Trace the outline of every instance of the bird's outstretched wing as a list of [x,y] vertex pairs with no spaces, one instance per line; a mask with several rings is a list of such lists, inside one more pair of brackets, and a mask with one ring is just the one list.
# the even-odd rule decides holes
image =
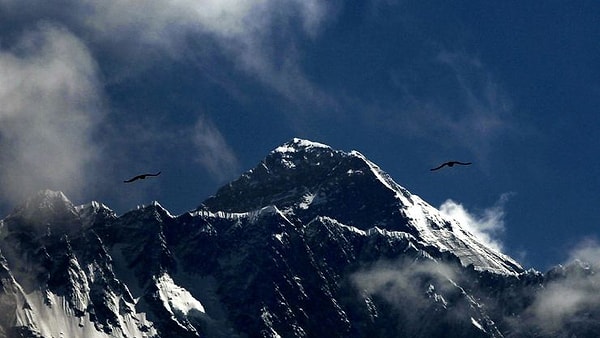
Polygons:
[[452,167],[456,164],[463,165],[469,165],[473,163],[469,162],[451,161],[447,162],[446,162],[435,168],[429,169],[432,171],[434,171],[440,169],[445,166]]
[[138,175],[127,180],[122,181],[125,183],[130,183],[140,179],[145,179],[146,177],[153,176],[157,176],[161,174],[160,170],[159,172],[155,174],[149,173]]
[[438,170],[447,165],[447,163],[444,163],[435,168],[430,169],[430,171],[433,171]]
[[136,176],[131,178],[127,180],[122,181],[125,183],[129,183],[137,180],[140,179],[144,178],[144,176],[142,175],[138,175]]

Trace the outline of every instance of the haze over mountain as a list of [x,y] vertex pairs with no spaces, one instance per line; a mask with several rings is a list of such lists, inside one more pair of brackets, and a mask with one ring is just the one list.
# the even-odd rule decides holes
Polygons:
[[[600,329],[600,287],[597,261],[575,261],[543,273],[524,269],[515,261],[467,230],[466,226],[436,209],[395,182],[387,173],[357,151],[344,152],[316,142],[296,138],[272,150],[257,166],[223,187],[192,211],[175,216],[156,202],[119,216],[99,201],[76,206],[61,192],[45,190],[30,197],[0,222],[0,336],[15,337],[452,337],[593,337]],[[582,258],[598,257],[596,252],[580,251]]]

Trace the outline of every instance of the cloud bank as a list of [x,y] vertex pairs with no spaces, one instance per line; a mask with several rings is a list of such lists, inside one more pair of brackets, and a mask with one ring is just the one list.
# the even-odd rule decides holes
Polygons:
[[41,24],[21,35],[13,45],[0,49],[0,145],[0,181],[3,187],[1,197],[5,202],[16,203],[37,190],[47,188],[62,190],[77,197],[84,189],[90,189],[86,182],[87,178],[99,174],[96,164],[102,149],[94,140],[94,134],[104,115],[102,91],[99,85],[97,65],[86,46],[67,29],[51,24]]

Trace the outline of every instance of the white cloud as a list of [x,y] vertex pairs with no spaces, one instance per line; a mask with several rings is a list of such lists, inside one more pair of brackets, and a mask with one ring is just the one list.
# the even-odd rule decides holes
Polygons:
[[197,155],[197,159],[207,170],[213,176],[220,180],[224,180],[232,178],[239,170],[239,163],[234,153],[228,145],[217,127],[206,117],[200,117],[197,121],[193,132],[192,141],[196,147]]
[[442,204],[439,209],[444,216],[457,220],[463,228],[473,234],[480,241],[487,246],[492,248],[498,252],[502,252],[502,243],[498,237],[504,232],[504,207],[509,198],[513,194],[505,193],[500,198],[492,207],[484,209],[481,213],[471,213],[461,204],[449,199]]
[[[113,0],[100,2],[89,0],[84,2],[86,6],[81,6],[81,15],[85,16],[86,22],[94,31],[108,33],[118,30],[133,34],[144,39],[150,43],[156,43],[160,40],[170,40],[166,33],[183,33],[200,30],[214,34],[224,38],[233,38],[257,33],[264,34],[270,29],[279,15],[289,18],[298,15],[304,30],[310,34],[315,34],[325,17],[327,6],[325,2],[314,0],[303,1],[295,0],[280,1],[270,0],[206,0],[202,1],[188,0],[167,1],[163,0],[151,0],[142,2],[120,1]],[[84,7],[94,10],[83,11]]]
[[471,325],[471,317],[479,315],[474,307],[470,298],[459,285],[461,278],[459,267],[441,262],[424,259],[413,260],[409,259],[394,261],[379,261],[369,267],[360,270],[350,276],[352,282],[355,287],[363,296],[375,301],[383,301],[389,304],[399,316],[396,324],[406,336],[426,336],[434,333],[428,325],[428,318],[432,318],[431,313],[436,312],[435,321],[439,320],[457,324],[461,322],[467,325]]
[[37,190],[47,188],[64,190],[67,194],[77,196],[84,189],[92,189],[90,180],[97,180],[99,167],[95,165],[101,149],[93,142],[95,129],[103,117],[102,95],[98,83],[96,64],[85,45],[65,28],[43,23],[35,29],[27,32],[9,49],[0,50],[0,145],[0,179],[2,186],[1,198],[12,203],[19,202],[26,196]]
[[[128,66],[119,67],[120,71],[131,71],[131,67],[140,67],[166,55],[175,59],[189,57],[199,63],[212,62],[214,58],[226,57],[240,69],[288,99],[302,102],[328,99],[304,74],[300,66],[301,55],[296,47],[296,40],[315,37],[327,19],[332,6],[329,2],[318,0],[177,0],[120,1],[116,0],[97,1],[93,0],[67,0],[63,7],[69,10],[55,11],[43,6],[38,13],[30,0],[6,0],[0,4],[10,15],[45,20],[54,20],[65,24],[104,50],[115,56]],[[122,75],[112,74],[116,79]]]
[[372,266],[359,270],[350,276],[352,283],[361,294],[368,297],[377,296],[384,300],[402,314],[405,332],[417,331],[423,311],[431,311],[431,306],[437,302],[439,307],[445,307],[447,300],[443,297],[456,293],[458,287],[451,281],[457,278],[456,271],[446,264],[424,260],[411,261],[378,261]]
[[586,239],[582,241],[570,252],[568,262],[574,261],[578,260],[579,261],[585,262],[590,264],[596,268],[600,268],[600,245],[596,240],[592,239]]
[[[369,295],[378,294],[395,306],[405,306],[408,308],[415,306],[421,308],[424,304],[428,304],[426,291],[423,287],[423,281],[428,280],[441,290],[447,290],[456,288],[450,281],[457,279],[456,271],[448,266],[439,262],[423,261],[418,260],[410,263],[391,262],[379,261],[374,266],[358,271],[351,276],[351,280],[358,289]],[[406,306],[407,300],[411,306]]]
[[[316,37],[332,14],[333,3],[320,0],[162,0],[133,1],[111,0],[100,1],[90,0],[65,0],[58,11],[55,6],[31,0],[2,0],[0,4],[0,22],[5,18],[10,18],[12,23],[11,30],[17,31],[43,20],[60,23],[85,40],[102,64],[103,80],[110,84],[118,84],[134,78],[142,72],[151,72],[153,67],[176,60],[189,67],[196,66],[205,77],[201,78],[223,88],[233,96],[240,98],[239,80],[250,78],[292,103],[303,107],[305,111],[314,111],[306,106],[321,105],[333,105],[334,100],[307,77],[301,65],[303,56],[298,46],[298,42]],[[290,118],[296,117],[283,108],[282,113]]]
[[533,301],[525,313],[538,330],[551,335],[559,335],[560,331],[573,331],[568,327],[586,320],[592,314],[598,314],[600,307],[600,276],[597,272],[600,267],[600,247],[596,241],[586,239],[570,252],[568,260],[561,266],[556,267],[545,287],[537,292]]

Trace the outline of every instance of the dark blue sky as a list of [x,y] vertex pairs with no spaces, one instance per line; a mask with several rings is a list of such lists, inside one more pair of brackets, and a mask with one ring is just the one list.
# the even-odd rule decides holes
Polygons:
[[[76,204],[98,199],[120,213],[156,199],[175,214],[194,208],[220,186],[256,165],[270,150],[294,137],[308,138],[344,150],[359,150],[401,184],[436,207],[456,206],[509,255],[539,270],[564,261],[574,247],[597,239],[600,215],[597,211],[599,184],[600,74],[600,5],[595,1],[508,1],[495,3],[464,1],[298,1],[246,0],[123,3],[119,1],[62,1],[40,5],[38,1],[9,0],[0,2],[0,171],[3,214],[31,192],[46,188],[64,191]],[[474,162],[473,166],[431,173],[428,169],[450,158]],[[120,181],[139,172],[161,170],[161,178],[124,186]]]

